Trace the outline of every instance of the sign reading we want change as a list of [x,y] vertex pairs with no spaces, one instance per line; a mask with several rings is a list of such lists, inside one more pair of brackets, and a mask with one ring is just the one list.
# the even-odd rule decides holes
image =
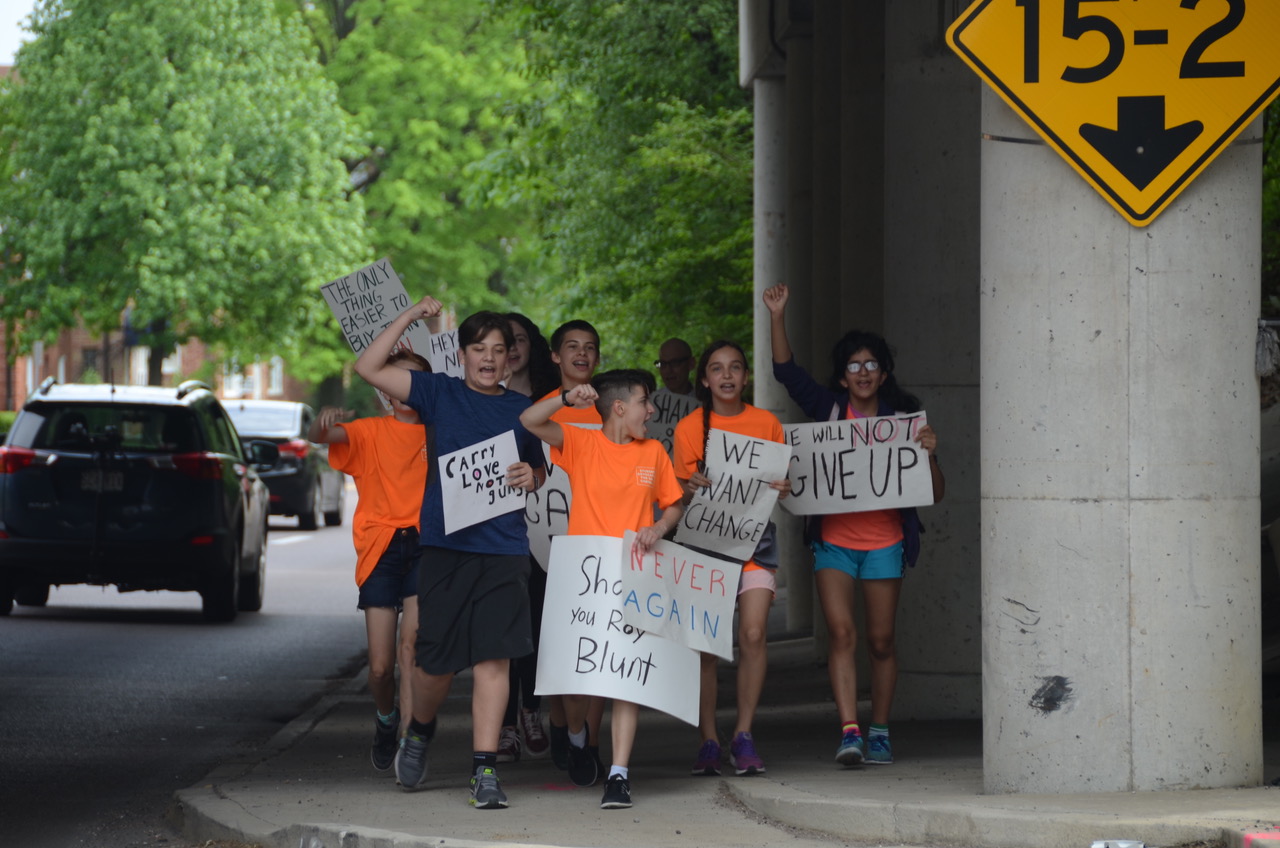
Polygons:
[[797,515],[828,514],[930,505],[933,501],[932,477],[927,452],[914,440],[926,422],[925,412],[910,414],[784,425],[785,437],[793,452],[788,477],[792,482],[791,496],[780,501],[783,507]]
[[[625,700],[658,709],[694,726],[697,722],[700,664],[697,651],[626,622],[623,607],[628,598],[622,587],[623,572],[628,566],[624,556],[630,547],[620,538],[599,536],[556,536],[552,541],[537,663],[537,694],[585,694]],[[731,631],[731,612],[722,625],[726,631]],[[732,594],[736,593],[736,575]]]
[[791,451],[787,445],[712,428],[708,435],[705,453],[706,475],[713,483],[697,491],[681,517],[675,538],[678,543],[715,551],[725,558],[746,561],[752,556],[768,523],[774,504],[778,502],[778,492],[769,483],[786,478]]
[[518,450],[513,431],[507,431],[490,439],[439,457],[438,464],[443,502],[444,528],[446,534],[525,507],[525,491],[509,486],[506,481],[508,467],[520,461]]
[[[320,287],[321,291],[351,348],[359,355],[371,341],[413,302],[388,259],[384,258]],[[413,321],[396,345],[396,349],[407,349],[427,358],[435,372],[457,377],[464,376],[458,354],[457,331],[453,330],[433,335],[422,321]]]

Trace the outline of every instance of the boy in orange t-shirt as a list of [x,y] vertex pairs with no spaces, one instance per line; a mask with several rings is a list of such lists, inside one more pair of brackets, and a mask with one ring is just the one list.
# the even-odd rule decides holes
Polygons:
[[[347,411],[331,407],[322,409],[313,423],[309,439],[330,445],[329,465],[352,476],[359,496],[353,519],[353,540],[357,555],[355,580],[359,588],[358,608],[365,612],[369,661],[368,682],[377,710],[371,760],[376,770],[387,771],[393,764],[399,737],[413,710],[409,670],[413,667],[417,625],[418,530],[428,465],[425,429],[416,411],[391,397],[392,414],[340,423]],[[403,349],[388,357],[388,363],[409,371],[431,371],[426,358]],[[397,653],[402,671],[398,700],[396,694]]]
[[[639,370],[617,370],[596,376],[590,384],[579,384],[558,397],[545,398],[522,413],[521,424],[551,446],[551,460],[568,474],[573,494],[567,534],[622,537],[627,530],[637,531],[636,546],[646,552],[678,523],[682,510],[682,489],[661,442],[646,438],[646,423],[655,411],[648,398],[655,388],[652,375]],[[628,764],[638,721],[639,705],[614,698],[612,717],[612,766],[605,785],[601,809],[615,809],[632,807]],[[569,725],[570,779],[579,786],[590,786],[597,778],[597,764],[587,745],[586,716],[589,698],[581,695],[565,695]],[[604,424],[599,431],[563,425],[551,418],[561,407],[581,408],[593,402]],[[654,503],[664,511],[655,523]]]

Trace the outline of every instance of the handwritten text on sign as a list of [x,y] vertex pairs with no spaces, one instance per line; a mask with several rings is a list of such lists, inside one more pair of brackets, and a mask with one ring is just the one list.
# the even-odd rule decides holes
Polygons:
[[661,541],[645,555],[633,547],[636,534],[628,530],[624,537],[623,549],[630,553],[622,573],[621,589],[623,620],[628,624],[699,651],[713,653],[731,661],[733,656],[732,624],[741,565],[687,549],[675,543]]
[[464,370],[460,361],[457,330],[453,329],[437,334],[431,335],[428,348],[424,354],[431,365],[433,372],[461,378],[464,376]]
[[[402,283],[388,259],[383,258],[350,274],[322,286],[321,290],[353,351],[361,353],[375,337],[412,303]],[[411,324],[397,345],[397,349],[405,348],[423,355],[429,347],[430,333],[424,323],[416,321]]]
[[926,451],[914,441],[926,421],[924,411],[900,415],[784,425],[785,437],[793,452],[789,474],[792,485],[791,496],[781,501],[783,507],[798,515],[827,514],[928,505],[933,503],[932,479]]
[[525,508],[524,491],[506,485],[507,467],[520,461],[513,431],[507,431],[484,442],[477,443],[439,458],[439,469],[444,508],[445,533],[448,534],[491,518]]
[[697,653],[684,646],[628,625],[623,619],[621,577],[624,566],[624,541],[613,536],[555,536],[551,549],[536,672],[537,694],[587,694],[621,699],[658,709],[694,726],[697,722],[700,660]]
[[[569,512],[572,504],[572,491],[568,475],[551,461],[549,444],[543,443],[546,473],[546,480],[538,490],[527,495],[525,510],[527,533],[531,554],[545,571],[548,567],[552,537],[567,533]],[[585,429],[600,429],[600,424],[571,424]]]
[[664,387],[658,390],[649,397],[655,409],[655,414],[646,424],[646,434],[648,438],[658,439],[669,455],[672,451],[675,425],[698,407],[698,401],[693,397],[674,393]]
[[792,450],[787,445],[719,430],[711,429],[706,448],[706,476],[712,480],[712,485],[698,490],[682,515],[675,538],[677,542],[715,551],[725,558],[746,562],[754,552],[767,525],[779,492],[768,484],[786,477]]

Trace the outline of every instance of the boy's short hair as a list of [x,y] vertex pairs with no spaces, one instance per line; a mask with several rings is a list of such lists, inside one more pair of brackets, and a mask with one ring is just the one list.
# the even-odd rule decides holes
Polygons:
[[505,345],[509,348],[513,347],[515,343],[514,336],[507,318],[501,314],[491,311],[481,311],[468,316],[461,324],[458,329],[458,343],[460,348],[464,348],[485,338],[494,330],[498,330],[502,335]]
[[564,323],[553,332],[550,342],[551,351],[558,353],[565,336],[568,332],[576,330],[591,333],[595,340],[596,346],[600,346],[600,337],[598,331],[587,321],[580,319],[575,319]]
[[391,352],[387,359],[387,364],[392,365],[398,362],[407,362],[417,366],[417,369],[426,372],[432,372],[432,368],[429,361],[423,356],[405,348]]
[[602,421],[607,421],[610,416],[610,409],[614,400],[628,400],[635,388],[641,387],[651,394],[656,390],[656,383],[652,374],[647,371],[636,369],[616,369],[598,374],[592,378],[591,383],[598,395],[595,405]]

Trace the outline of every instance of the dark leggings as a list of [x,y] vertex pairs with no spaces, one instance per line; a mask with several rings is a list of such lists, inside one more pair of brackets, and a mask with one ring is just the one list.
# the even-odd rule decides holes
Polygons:
[[547,578],[546,571],[530,556],[531,567],[528,583],[531,612],[532,635],[534,650],[529,655],[511,660],[509,669],[510,693],[503,721],[504,727],[517,725],[518,708],[523,700],[523,708],[534,711],[540,707],[540,696],[535,695],[537,655]]

